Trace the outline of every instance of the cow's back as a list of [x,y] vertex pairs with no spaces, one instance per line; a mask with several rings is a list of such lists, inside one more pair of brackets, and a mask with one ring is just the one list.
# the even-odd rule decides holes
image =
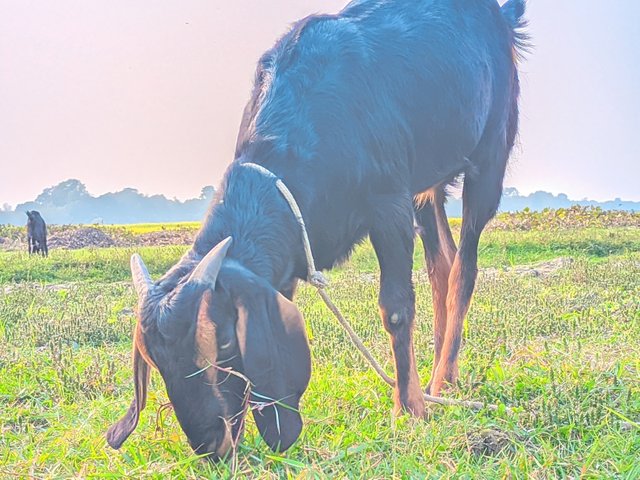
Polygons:
[[435,1],[356,1],[338,15],[312,16],[300,22],[260,61],[253,98],[247,108],[239,136],[237,157],[249,151],[251,157],[286,176],[300,170],[306,176],[322,169],[319,181],[330,182],[334,190],[341,184],[353,188],[366,182],[368,188],[388,188],[389,182],[413,180],[412,190],[420,191],[460,169],[479,141],[496,99],[509,81],[511,56],[509,38],[495,0]]
[[449,180],[467,169],[470,156],[492,118],[502,118],[511,94],[509,86],[514,70],[510,32],[495,0],[367,0],[352,3],[337,15],[312,16],[297,23],[259,62],[253,94],[245,110],[236,151],[237,161],[259,163],[283,179],[293,192],[307,220],[311,240],[322,269],[348,254],[354,243],[367,234],[378,198],[403,192],[412,195]]

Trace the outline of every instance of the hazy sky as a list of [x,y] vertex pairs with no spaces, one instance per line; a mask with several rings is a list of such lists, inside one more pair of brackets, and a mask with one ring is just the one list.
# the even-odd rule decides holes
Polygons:
[[[250,91],[256,60],[295,19],[314,12],[335,12],[347,2],[343,0],[135,0],[0,0],[0,203],[14,204],[34,198],[43,188],[69,178],[80,178],[94,195],[131,186],[146,194],[159,193],[180,198],[197,196],[203,185],[216,184],[232,156],[241,113]],[[535,49],[522,66],[522,122],[520,143],[505,183],[526,192],[542,189],[576,198],[640,200],[640,3],[636,0],[529,0],[528,16]]]

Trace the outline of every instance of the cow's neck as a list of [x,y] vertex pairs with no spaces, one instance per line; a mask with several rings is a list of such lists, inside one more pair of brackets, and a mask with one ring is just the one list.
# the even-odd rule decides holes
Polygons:
[[216,244],[228,236],[233,237],[233,243],[229,253],[229,257],[266,280],[275,288],[280,290],[288,287],[297,273],[295,265],[299,264],[303,249],[299,227],[292,211],[276,187],[274,179],[260,171],[235,163],[228,171],[217,199],[212,206],[193,246],[193,253],[202,257]]

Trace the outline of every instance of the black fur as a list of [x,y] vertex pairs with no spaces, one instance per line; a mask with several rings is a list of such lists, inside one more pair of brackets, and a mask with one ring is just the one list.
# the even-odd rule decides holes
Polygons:
[[25,212],[28,217],[27,228],[28,248],[29,254],[35,254],[39,253],[44,256],[48,256],[47,233],[46,223],[45,222],[38,211],[33,210]]
[[[306,278],[306,265],[297,225],[288,207],[274,186],[274,181],[241,164],[250,162],[265,166],[283,180],[296,197],[306,221],[318,268],[328,269],[347,258],[353,247],[369,233],[376,219],[375,209],[382,199],[400,195],[416,195],[436,185],[448,183],[461,174],[482,170],[484,160],[473,155],[498,137],[507,138],[510,150],[517,131],[518,78],[513,53],[520,44],[514,31],[522,24],[523,0],[511,0],[501,9],[494,0],[370,1],[354,1],[337,15],[311,16],[299,22],[259,60],[253,95],[245,110],[238,138],[235,161],[231,164],[188,258],[201,259],[213,246],[230,234],[235,239],[229,255],[283,291],[296,278]],[[171,272],[164,281],[171,284],[173,274],[184,275],[185,269]]]
[[[240,420],[244,383],[233,376],[230,381],[206,383],[208,372],[190,375],[197,370],[198,346],[195,316],[201,329],[213,324],[217,343],[208,356],[247,375],[256,389],[296,408],[310,376],[310,358],[301,316],[291,301],[297,280],[306,278],[307,267],[299,227],[291,210],[275,186],[275,179],[245,164],[261,165],[283,180],[295,197],[303,214],[318,269],[329,269],[346,258],[358,242],[370,235],[381,266],[381,288],[379,299],[384,325],[391,336],[398,383],[394,394],[395,406],[423,416],[424,402],[415,364],[411,333],[415,310],[411,274],[414,230],[414,196],[430,190],[442,193],[446,185],[464,174],[465,215],[460,251],[461,267],[456,270],[461,294],[460,309],[465,309],[474,287],[478,236],[498,206],[506,163],[517,133],[518,99],[517,51],[524,37],[516,31],[522,24],[523,0],[510,0],[501,11],[495,0],[355,0],[337,15],[314,15],[299,22],[259,60],[253,93],[243,115],[235,156],[191,250],[155,284],[143,301],[139,319],[145,348],[161,372],[180,422],[196,452],[224,454],[218,418]],[[211,296],[200,291],[181,296],[187,276],[213,247],[230,235],[233,240]],[[257,419],[259,430],[272,449],[286,449],[298,437],[302,424],[298,413],[290,411],[281,418],[272,409]],[[135,425],[137,410],[117,424],[111,443],[118,446]],[[447,361],[456,361],[460,332],[448,349]],[[243,428],[234,424],[234,435]]]

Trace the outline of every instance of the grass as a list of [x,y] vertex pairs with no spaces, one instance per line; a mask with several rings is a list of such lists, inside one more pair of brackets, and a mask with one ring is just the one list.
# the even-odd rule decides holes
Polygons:
[[[64,230],[88,227],[96,228],[104,231],[108,233],[122,233],[134,235],[163,231],[186,230],[199,230],[201,222],[170,222],[168,223],[151,223],[129,224],[110,224],[104,225],[100,224],[86,225],[49,225],[48,228],[50,235],[59,231]],[[0,236],[9,238],[26,237],[26,230],[24,226],[0,225]]]
[[[238,455],[237,477],[266,478],[640,478],[640,234],[637,229],[590,227],[556,231],[494,231],[485,233],[480,251],[481,266],[498,269],[481,273],[466,327],[461,362],[461,382],[450,395],[514,407],[514,414],[435,407],[426,421],[391,416],[391,391],[368,369],[312,288],[303,285],[296,300],[306,319],[313,357],[313,378],[301,406],[306,425],[299,440],[286,454],[271,454],[251,424]],[[172,412],[157,419],[158,407],[168,400],[159,375],[154,374],[147,409],[142,413],[140,426],[118,453],[110,449],[103,438],[107,427],[124,413],[132,396],[130,353],[135,295],[128,283],[128,249],[53,251],[49,260],[30,258],[19,252],[0,252],[0,341],[0,477],[195,478],[225,478],[231,475],[230,464],[209,465],[192,455]],[[377,266],[370,245],[360,246],[349,263],[331,273],[330,295],[352,322],[358,333],[388,371],[392,371],[389,344],[377,314]],[[417,315],[415,339],[420,376],[426,384],[431,368],[431,293],[423,272],[416,271]],[[151,247],[140,250],[154,276],[163,273],[185,250],[180,247]],[[560,257],[572,257],[574,262],[545,276],[522,275],[506,268]],[[420,248],[416,248],[416,266],[423,266]]]
[[124,230],[129,233],[136,235],[161,231],[184,230],[197,230],[201,227],[201,222],[171,222],[169,223],[151,223],[133,224],[109,225],[101,226],[105,231],[109,232],[111,229],[116,230]]
[[181,246],[162,246],[158,247],[112,248],[91,248],[75,250],[50,250],[49,257],[45,258],[29,255],[25,252],[7,251],[0,251],[0,284],[27,282],[50,283],[64,283],[78,281],[107,283],[130,280],[129,260],[132,254],[137,252],[142,255],[151,274],[158,276],[166,272],[186,251],[189,247]]
[[[0,284],[23,282],[67,283],[80,280],[105,283],[130,280],[129,260],[132,253],[137,252],[141,254],[152,275],[158,276],[166,272],[189,248],[184,246],[164,246],[158,247],[114,248],[92,248],[76,250],[51,250],[49,258],[45,259],[19,251],[0,251]],[[482,237],[479,249],[480,253],[479,267],[506,267],[543,261],[561,257],[600,259],[629,252],[640,252],[640,235],[636,227],[590,228],[576,230],[522,231],[488,231]],[[378,266],[373,250],[368,243],[356,251],[350,262],[351,266],[362,272],[378,272]],[[421,243],[418,239],[414,257],[414,269],[421,269],[424,265]],[[458,234],[459,224],[454,218],[453,225],[454,233]]]

